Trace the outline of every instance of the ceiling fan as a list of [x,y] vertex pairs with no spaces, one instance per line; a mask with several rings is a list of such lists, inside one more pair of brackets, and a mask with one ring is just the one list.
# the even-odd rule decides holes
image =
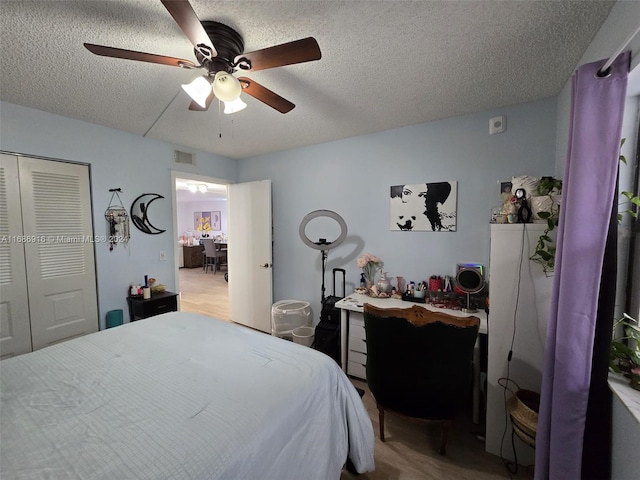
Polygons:
[[296,105],[247,77],[236,78],[233,74],[237,71],[255,71],[318,60],[322,57],[317,41],[310,37],[251,52],[244,53],[244,40],[235,30],[224,24],[213,21],[200,21],[187,0],[160,0],[194,46],[194,50],[197,63],[183,59],[87,43],[83,44],[89,51],[97,55],[166,65],[189,69],[204,69],[206,73],[183,87],[193,100],[188,109],[195,111],[206,111],[215,97],[225,103],[225,113],[233,113],[247,107],[240,98],[240,93],[244,92],[280,112],[284,114],[292,110]]

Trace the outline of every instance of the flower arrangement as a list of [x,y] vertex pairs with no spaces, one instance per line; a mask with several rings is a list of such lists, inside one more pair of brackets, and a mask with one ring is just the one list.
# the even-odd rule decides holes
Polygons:
[[373,285],[376,270],[380,270],[383,268],[384,262],[376,256],[370,253],[365,253],[357,259],[357,266],[363,270],[364,276],[369,285]]

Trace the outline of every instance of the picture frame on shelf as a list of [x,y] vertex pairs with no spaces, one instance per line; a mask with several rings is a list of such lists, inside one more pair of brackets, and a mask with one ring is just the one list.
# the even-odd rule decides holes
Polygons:
[[513,185],[511,180],[506,181],[504,180],[498,180],[499,195],[498,196],[502,199],[504,194],[505,195],[511,195],[512,193],[512,189]]

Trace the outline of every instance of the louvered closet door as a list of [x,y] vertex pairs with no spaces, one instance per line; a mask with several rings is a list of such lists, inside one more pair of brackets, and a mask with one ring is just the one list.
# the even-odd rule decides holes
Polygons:
[[28,352],[32,350],[27,290],[27,283],[23,242],[22,219],[19,188],[18,161],[16,156],[0,154],[0,358],[6,358]]
[[33,349],[38,349],[63,340],[93,332],[98,331],[97,301],[95,277],[94,245],[90,241],[92,237],[92,221],[88,166],[28,158],[20,158],[19,166],[24,235],[37,241],[24,243],[27,262],[27,274]]

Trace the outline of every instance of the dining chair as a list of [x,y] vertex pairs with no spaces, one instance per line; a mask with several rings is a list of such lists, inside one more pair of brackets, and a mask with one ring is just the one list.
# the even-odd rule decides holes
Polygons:
[[442,422],[442,433],[439,454],[445,455],[448,435],[452,420],[469,401],[473,378],[472,364],[474,347],[481,320],[476,316],[459,317],[437,312],[415,305],[410,308],[393,308],[385,309],[364,304],[364,319],[367,350],[366,369],[366,380],[378,408],[381,441],[385,442],[384,425],[384,415],[387,410],[411,417]]
[[214,272],[221,269],[221,267],[228,267],[227,248],[227,244],[225,243],[215,242],[216,253],[214,265]]
[[212,239],[208,239],[204,238],[203,242],[205,250],[204,253],[204,263],[205,273],[208,272],[210,266],[215,274],[221,258],[226,257],[226,253],[220,249],[220,244],[216,244],[216,242]]

